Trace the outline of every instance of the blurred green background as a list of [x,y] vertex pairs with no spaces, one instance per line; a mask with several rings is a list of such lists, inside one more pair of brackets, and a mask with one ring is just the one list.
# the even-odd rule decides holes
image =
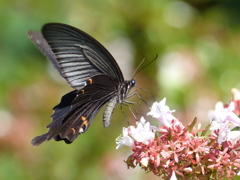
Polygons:
[[[138,168],[128,170],[124,162],[130,154],[129,148],[116,149],[115,139],[120,135],[123,127],[128,125],[118,106],[115,111],[112,123],[107,130],[102,127],[102,111],[98,114],[93,124],[86,134],[80,135],[76,141],[70,145],[52,140],[44,143],[38,147],[33,147],[30,143],[33,137],[47,132],[46,126],[51,120],[52,108],[59,103],[61,96],[72,90],[53,67],[27,37],[27,30],[40,30],[43,24],[51,22],[59,22],[69,24],[85,31],[100,41],[113,55],[121,66],[126,79],[131,79],[133,72],[144,57],[146,63],[152,61],[158,53],[157,60],[134,77],[139,87],[150,90],[158,101],[165,97],[170,108],[178,110],[174,115],[187,125],[195,117],[204,124],[206,124],[208,110],[213,109],[216,102],[221,101],[228,103],[231,99],[230,89],[234,87],[240,88],[240,0],[194,0],[184,1],[162,0],[70,0],[35,1],[29,0],[0,0],[0,7],[0,146],[0,180],[43,180],[53,179],[64,180],[92,179],[109,180],[159,179],[151,174],[146,174]],[[144,99],[150,104],[154,101],[148,93],[143,92]],[[138,114],[144,114],[148,111],[143,102]],[[133,125],[134,121],[129,110],[125,108],[125,112]],[[139,101],[136,97],[132,101]]]

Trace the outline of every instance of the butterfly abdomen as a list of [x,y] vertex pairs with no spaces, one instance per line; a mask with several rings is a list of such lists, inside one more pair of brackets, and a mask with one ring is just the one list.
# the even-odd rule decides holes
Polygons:
[[103,114],[103,124],[105,128],[107,128],[111,122],[113,112],[118,103],[118,99],[117,101],[118,97],[117,96],[113,96],[115,97],[111,98],[107,104]]

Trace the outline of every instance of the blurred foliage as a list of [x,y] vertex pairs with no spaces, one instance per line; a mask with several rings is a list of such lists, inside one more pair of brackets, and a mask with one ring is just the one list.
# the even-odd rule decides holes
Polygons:
[[[48,1],[14,0],[0,0],[0,53],[0,148],[0,180],[57,179],[67,179],[71,180],[80,179],[140,179],[155,178],[150,174],[146,174],[136,169],[128,170],[123,160],[127,159],[128,153],[123,149],[116,151],[115,139],[121,132],[122,127],[128,125],[119,108],[116,108],[111,126],[107,129],[102,128],[102,110],[98,115],[93,124],[86,134],[82,135],[71,145],[67,145],[62,142],[49,141],[38,147],[32,147],[30,143],[32,138],[48,131],[45,127],[50,121],[51,110],[59,101],[62,95],[70,91],[71,89],[46,59],[30,41],[27,36],[27,30],[39,30],[43,24],[50,22],[60,22],[72,25],[85,31],[97,39],[109,49],[117,53],[116,58],[120,65],[128,54],[127,65],[122,67],[123,71],[127,66],[131,67],[130,75],[145,57],[145,65],[159,55],[155,62],[144,69],[134,77],[137,81],[137,86],[150,90],[158,102],[165,96],[170,107],[177,110],[177,117],[186,123],[191,122],[196,115],[203,123],[207,123],[207,113],[209,109],[213,109],[216,102],[220,100],[227,103],[231,98],[230,91],[232,87],[240,88],[240,53],[239,49],[240,33],[240,0],[190,0],[186,1],[158,0],[141,1],[137,0],[122,1],[106,0],[73,0],[69,1],[57,0]],[[111,46],[112,42],[120,42],[121,39],[125,39],[123,46],[124,51],[115,46]],[[154,101],[149,94],[143,92],[144,99],[150,104]],[[126,107],[125,112],[133,124],[132,116]],[[140,109],[144,114],[148,109]]]

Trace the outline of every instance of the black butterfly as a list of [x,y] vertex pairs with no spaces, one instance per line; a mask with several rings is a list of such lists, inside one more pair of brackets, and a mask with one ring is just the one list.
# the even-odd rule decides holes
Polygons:
[[32,141],[32,145],[37,146],[45,141],[53,138],[57,141],[64,140],[67,144],[71,143],[77,138],[79,134],[85,133],[91,124],[96,115],[105,103],[107,103],[103,116],[103,124],[105,128],[111,123],[112,115],[114,109],[118,103],[123,103],[130,95],[128,95],[129,91],[135,84],[135,80],[124,81],[123,75],[118,65],[110,53],[95,39],[86,33],[74,27],[68,25],[57,23],[51,23],[43,26],[41,33],[32,31],[28,32],[29,37],[49,60],[52,62],[59,72],[75,90],[63,96],[60,103],[53,108],[54,112],[51,117],[53,121],[46,127],[50,130],[45,134],[35,137]]

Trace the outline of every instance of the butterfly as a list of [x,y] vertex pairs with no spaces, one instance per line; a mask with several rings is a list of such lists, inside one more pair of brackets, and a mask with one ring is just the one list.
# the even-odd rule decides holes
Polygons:
[[32,145],[37,146],[46,141],[53,139],[57,141],[63,140],[68,144],[72,143],[78,136],[78,135],[86,132],[90,126],[93,120],[101,108],[107,103],[103,115],[103,127],[108,127],[111,121],[113,112],[118,103],[123,104],[132,94],[129,94],[130,89],[135,85],[135,79],[124,81],[123,75],[116,61],[106,48],[95,39],[83,31],[69,25],[58,23],[50,23],[43,26],[41,32],[31,31],[28,32],[28,36],[41,51],[53,64],[60,74],[74,90],[68,93],[62,97],[60,103],[53,108],[54,112],[51,116],[52,122],[46,127],[49,129],[47,133],[36,137],[32,141]]

